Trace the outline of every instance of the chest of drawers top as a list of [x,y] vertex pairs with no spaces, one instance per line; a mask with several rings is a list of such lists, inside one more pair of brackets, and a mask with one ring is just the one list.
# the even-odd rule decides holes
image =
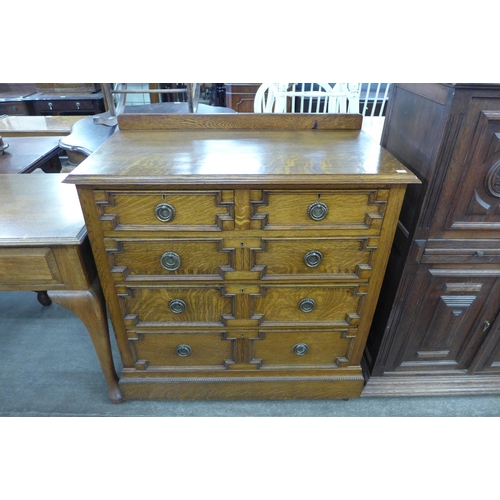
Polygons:
[[[343,115],[305,116],[275,115],[271,117],[241,114],[231,115],[191,115],[162,116],[150,117],[149,128],[141,129],[141,121],[136,122],[136,130],[127,129],[128,123],[120,124],[120,130],[107,141],[69,175],[67,181],[83,185],[156,185],[164,183],[181,188],[185,186],[202,188],[212,185],[220,187],[238,187],[287,185],[295,188],[304,184],[322,186],[326,184],[405,184],[418,182],[417,178],[366,134],[360,130],[361,116],[353,123],[353,117],[346,118],[346,122],[339,121]],[[267,122],[255,123],[267,118]]]

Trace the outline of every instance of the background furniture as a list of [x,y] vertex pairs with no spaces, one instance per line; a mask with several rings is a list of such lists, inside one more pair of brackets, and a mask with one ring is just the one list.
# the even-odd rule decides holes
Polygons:
[[222,83],[212,83],[210,87],[209,94],[209,104],[215,106],[228,107],[234,110],[234,111],[238,111],[238,108],[235,109],[234,105],[230,105],[226,103],[226,86]]
[[[114,404],[122,401],[112,357],[105,304],[96,271],[78,198],[74,186],[63,184],[64,174],[30,176],[0,175],[0,197],[2,204],[0,215],[0,291],[15,290],[48,290],[50,298],[56,303],[73,311],[83,322],[87,328],[95,348],[108,388],[108,397]],[[37,340],[33,339],[32,349],[36,349]]]
[[[364,116],[384,116],[390,88],[390,83],[359,83],[359,112]],[[259,83],[247,84],[228,83],[224,84],[217,84],[218,95],[226,94],[227,98],[227,106],[239,112],[253,112],[255,95],[261,84]]]
[[61,95],[70,94],[82,94],[80,93],[88,94],[88,93],[92,94],[101,91],[101,83],[35,83],[36,91],[42,93],[46,93],[63,94]]
[[338,83],[331,85],[327,83],[263,83],[256,92],[254,102],[254,112],[259,113],[296,113],[359,113],[359,93],[358,84]]
[[358,397],[364,384],[360,364],[406,185],[419,181],[360,129],[361,115],[273,115],[228,113],[224,114],[118,115],[119,130],[67,177],[66,182],[76,183],[123,364],[120,386],[126,399],[265,399]]
[[[256,92],[261,85],[261,83],[227,83],[224,85],[225,89],[225,105],[237,112],[254,112],[254,101]],[[223,93],[220,87],[217,87],[217,96],[221,96]]]
[[24,137],[29,136],[61,136],[68,135],[71,131],[73,125],[84,117],[80,116],[0,116],[0,136],[5,137],[9,137],[20,136]]
[[89,84],[85,83],[79,84],[68,84],[46,83],[42,84],[24,83],[0,83],[0,115],[40,115],[44,116],[51,115],[89,115],[105,112],[103,95],[100,91],[100,84]]
[[417,395],[471,393],[500,393],[500,84],[393,84],[386,115],[381,144],[421,179],[422,184],[409,186],[404,202],[386,277],[367,346],[366,357],[371,376],[363,393],[368,396]]
[[360,97],[360,108],[359,112],[365,116],[376,117],[381,116],[385,116],[391,83],[359,83]]
[[62,167],[59,155],[61,151],[59,146],[60,136],[43,136],[39,137],[31,136],[26,137],[6,137],[3,141],[9,145],[0,156],[0,174],[19,174],[30,173],[39,168],[48,173],[56,173],[61,171]]
[[[67,152],[69,162],[74,165],[78,165],[87,157],[114,134],[118,129],[117,125],[108,126],[102,123],[96,123],[95,117],[87,117],[74,124],[70,134],[59,141],[60,147]],[[124,112],[131,114],[137,113],[142,114],[156,114],[189,113],[189,107],[187,102],[177,103],[166,102],[154,104],[133,106],[125,106]],[[203,114],[224,113],[234,113],[234,111],[228,108],[198,104],[198,112]]]
[[93,115],[99,113],[103,113],[105,110],[103,95],[101,91],[97,92],[77,93],[56,93],[38,92],[22,99],[26,103],[31,103],[33,107],[35,115]]
[[30,115],[35,113],[31,104],[24,101],[24,98],[36,92],[36,87],[34,84],[12,83],[0,83],[0,116],[4,114],[11,115]]

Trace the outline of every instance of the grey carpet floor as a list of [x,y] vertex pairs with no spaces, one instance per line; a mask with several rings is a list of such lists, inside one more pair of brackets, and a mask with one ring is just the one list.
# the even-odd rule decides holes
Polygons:
[[[105,383],[89,336],[85,327],[73,313],[55,304],[45,307],[39,304],[33,292],[0,292],[0,341],[2,356],[0,367],[0,416],[21,417],[75,417],[79,416],[98,417],[132,417],[136,416],[153,417],[454,417],[477,417],[500,416],[500,395],[428,397],[363,398],[347,400],[245,401],[146,401],[130,401],[115,406],[107,400]],[[121,369],[118,354],[113,343],[117,372]]]

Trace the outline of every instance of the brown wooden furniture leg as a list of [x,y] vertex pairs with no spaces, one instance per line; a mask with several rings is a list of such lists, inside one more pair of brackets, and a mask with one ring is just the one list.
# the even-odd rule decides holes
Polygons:
[[52,301],[48,295],[47,291],[35,291],[36,294],[37,292],[37,299],[40,304],[44,306],[48,306],[51,305]]
[[112,403],[123,403],[123,397],[118,384],[118,379],[113,362],[105,304],[101,288],[97,278],[89,290],[61,291],[49,291],[50,298],[56,303],[72,311],[80,318],[87,328],[97,354],[108,388],[108,397]]

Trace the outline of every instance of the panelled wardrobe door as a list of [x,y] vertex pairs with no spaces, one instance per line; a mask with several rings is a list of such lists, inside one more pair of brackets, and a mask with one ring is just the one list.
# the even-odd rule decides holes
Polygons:
[[486,338],[500,308],[500,282],[498,278],[498,270],[481,269],[476,272],[468,268],[421,265],[411,287],[420,291],[418,299],[401,317],[399,327],[406,335],[396,336],[385,367],[386,371],[431,373],[460,371],[471,369],[475,354]]
[[452,154],[450,167],[445,178],[442,191],[431,232],[431,237],[451,239],[456,238],[497,237],[500,229],[500,98],[494,99],[479,98],[472,100],[463,119],[470,122],[470,127],[464,140],[457,144]]
[[500,393],[500,139],[500,84],[394,84],[392,88],[381,144],[422,180],[422,185],[409,188],[404,201],[384,283],[365,351],[365,361],[371,376],[364,390],[364,395],[384,395]]

